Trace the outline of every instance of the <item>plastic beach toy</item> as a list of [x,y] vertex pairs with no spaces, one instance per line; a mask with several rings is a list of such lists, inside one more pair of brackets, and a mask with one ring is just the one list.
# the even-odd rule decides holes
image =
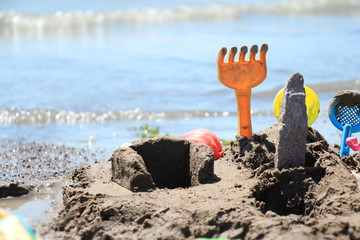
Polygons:
[[9,240],[40,240],[40,238],[36,236],[35,231],[28,225],[25,222],[21,217],[13,215],[7,212],[0,208],[0,239]]
[[[306,97],[305,98],[305,103],[307,108],[308,126],[310,126],[317,119],[320,109],[320,102],[318,97],[314,91],[310,88],[304,85]],[[279,119],[281,105],[283,97],[284,91],[284,89],[281,89],[277,94],[274,100],[273,105],[274,113],[277,120]]]
[[184,135],[183,137],[189,141],[190,141],[198,143],[204,143],[212,148],[214,152],[214,160],[216,160],[221,157],[223,156],[223,149],[220,141],[216,135],[212,132],[208,130],[204,129],[198,129],[189,132]]
[[255,57],[258,51],[258,45],[253,45],[250,50],[249,60],[245,62],[245,56],[248,50],[246,46],[241,47],[238,61],[233,61],[237,52],[237,48],[235,47],[231,48],[228,57],[228,62],[223,62],[227,51],[225,47],[220,50],[217,60],[217,73],[219,81],[224,85],[235,90],[235,93],[237,102],[238,124],[238,135],[245,136],[251,139],[252,137],[252,132],[250,108],[251,88],[256,87],[265,80],[267,74],[266,59],[266,53],[268,49],[268,44],[262,44],[260,51],[260,57],[257,61]]
[[346,140],[346,144],[354,151],[360,151],[360,146],[358,142],[356,137],[348,137]]
[[340,153],[340,157],[347,156],[349,155],[350,147],[346,144],[346,140],[351,137],[352,132],[360,132],[360,93],[353,91],[348,90],[346,91],[341,91],[334,96],[329,105],[328,113],[330,120],[335,127],[341,131],[343,131],[341,143]]

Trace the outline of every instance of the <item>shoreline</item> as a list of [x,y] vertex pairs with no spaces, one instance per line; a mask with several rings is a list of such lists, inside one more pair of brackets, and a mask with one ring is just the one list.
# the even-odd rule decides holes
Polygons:
[[9,140],[0,142],[0,159],[3,166],[0,179],[0,207],[11,213],[22,216],[32,225],[36,225],[40,223],[48,222],[62,206],[62,187],[70,183],[73,170],[85,164],[91,164],[103,158],[104,152],[101,150],[93,150],[86,147],[82,148],[70,147],[63,144],[57,144],[22,140],[12,141]]

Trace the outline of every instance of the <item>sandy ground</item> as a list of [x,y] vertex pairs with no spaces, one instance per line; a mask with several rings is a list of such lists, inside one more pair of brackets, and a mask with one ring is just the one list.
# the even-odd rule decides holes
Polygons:
[[61,145],[49,144],[42,142],[29,142],[25,140],[21,140],[19,141],[6,141],[0,142],[0,160],[2,164],[1,167],[1,182],[10,183],[22,183],[29,185],[30,182],[36,185],[36,182],[43,182],[47,180],[58,179],[64,176],[70,176],[73,170],[81,165],[96,162],[103,152],[99,151],[93,151],[88,148],[78,148]]
[[77,169],[72,176],[72,183],[63,188],[63,206],[50,222],[35,226],[37,230],[44,239],[175,239],[214,238],[221,237],[238,239],[360,239],[360,196],[358,182],[353,172],[359,172],[360,158],[358,154],[340,159],[338,146],[330,146],[316,130],[309,128],[305,167],[281,170],[275,169],[273,163],[275,151],[273,140],[276,125],[262,132],[256,133],[251,141],[242,136],[225,148],[225,156],[214,162],[215,177],[207,183],[186,188],[169,189],[165,188],[144,192],[132,192],[111,181],[111,162],[97,163]]
[[[110,153],[105,152],[104,150],[87,147],[81,148],[59,144],[52,144],[41,142],[28,141],[25,139],[14,141],[0,141],[0,206],[9,210],[17,211],[21,207],[30,204],[35,208],[33,212],[26,210],[23,216],[20,210],[16,213],[26,218],[29,223],[35,226],[38,224],[37,221],[48,222],[53,216],[62,206],[62,187],[70,183],[73,170],[85,164],[91,164],[95,162],[109,158]],[[48,206],[43,200],[50,200],[54,199],[52,206],[54,206],[45,213],[44,212]]]

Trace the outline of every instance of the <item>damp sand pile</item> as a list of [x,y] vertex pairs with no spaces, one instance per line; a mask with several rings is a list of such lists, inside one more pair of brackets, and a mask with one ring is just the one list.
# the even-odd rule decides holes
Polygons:
[[[278,170],[274,168],[275,148],[273,141],[278,127],[274,125],[264,131],[256,133],[251,141],[242,136],[225,148],[225,156],[214,162],[208,161],[208,157],[212,154],[210,149],[204,145],[200,147],[182,146],[190,154],[198,154],[204,164],[200,166],[175,169],[169,175],[166,168],[148,164],[150,153],[144,153],[146,142],[136,142],[134,149],[138,152],[128,159],[125,173],[133,169],[146,172],[146,168],[151,168],[153,184],[146,185],[140,176],[138,182],[127,175],[128,183],[113,182],[114,163],[120,153],[128,150],[118,149],[109,161],[81,167],[74,172],[71,184],[63,188],[63,198],[64,206],[50,222],[36,227],[44,239],[173,239],[216,238],[221,237],[235,239],[360,239],[360,195],[358,181],[352,172],[360,170],[360,158],[358,154],[339,159],[339,147],[330,145],[315,129],[309,128],[307,138],[305,167]],[[162,159],[161,153],[169,149],[159,144],[152,144],[153,150],[158,158]],[[170,179],[175,185],[168,186],[160,184],[163,179]],[[189,180],[176,182],[179,175]],[[191,157],[185,157],[187,164],[191,166]],[[144,186],[142,190],[135,186]],[[156,157],[150,161],[156,161]]]

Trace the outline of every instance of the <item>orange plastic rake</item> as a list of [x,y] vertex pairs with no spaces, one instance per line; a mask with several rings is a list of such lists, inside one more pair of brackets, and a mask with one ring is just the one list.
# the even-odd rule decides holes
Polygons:
[[228,57],[228,62],[223,62],[227,51],[225,47],[220,50],[217,61],[217,73],[220,82],[226,86],[235,90],[237,102],[238,122],[238,135],[245,136],[251,139],[252,137],[252,133],[250,109],[251,88],[256,87],[265,80],[267,74],[266,61],[266,53],[268,49],[267,44],[262,44],[260,51],[260,57],[257,61],[255,57],[258,51],[258,45],[253,45],[250,50],[249,60],[245,62],[245,56],[248,50],[247,46],[243,46],[240,51],[239,59],[236,63],[234,60],[237,51],[236,47],[231,48]]

